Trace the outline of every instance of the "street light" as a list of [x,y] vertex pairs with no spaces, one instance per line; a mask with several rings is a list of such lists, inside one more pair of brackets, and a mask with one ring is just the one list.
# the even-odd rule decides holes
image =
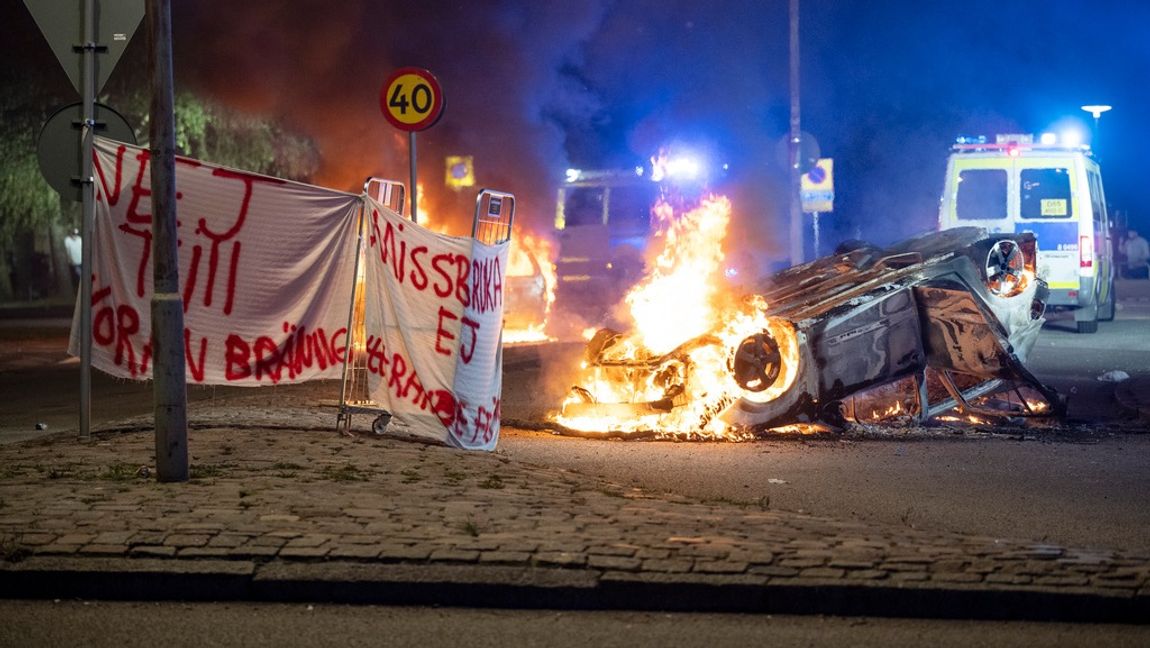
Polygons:
[[1082,105],[1081,109],[1091,114],[1094,119],[1094,139],[1096,142],[1099,138],[1099,124],[1101,115],[1106,112],[1111,110],[1113,106],[1107,105]]
[[1096,121],[1100,119],[1101,114],[1111,110],[1113,106],[1107,105],[1082,105],[1081,109],[1092,114],[1092,115]]

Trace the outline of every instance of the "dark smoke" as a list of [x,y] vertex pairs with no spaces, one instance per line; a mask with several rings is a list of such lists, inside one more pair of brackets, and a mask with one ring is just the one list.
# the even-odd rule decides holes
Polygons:
[[547,231],[553,214],[554,190],[567,167],[628,167],[642,163],[668,142],[683,141],[714,151],[715,162],[728,162],[733,170],[726,191],[739,186],[734,238],[765,250],[785,247],[773,222],[776,203],[772,172],[779,131],[778,106],[785,104],[785,11],[764,11],[757,1],[724,2],[721,12],[701,3],[684,1],[568,2],[314,2],[238,3],[212,0],[180,6],[175,17],[179,74],[189,84],[241,108],[281,116],[317,139],[324,159],[316,183],[355,191],[367,174],[407,181],[407,137],[387,124],[379,110],[379,86],[393,69],[412,64],[435,72],[448,99],[442,121],[417,136],[420,181],[434,214],[450,213],[464,226],[473,207],[474,190],[456,194],[442,187],[444,155],[474,155],[478,185],[513,191],[519,200],[519,220],[535,231]]
[[368,174],[408,181],[407,135],[387,124],[379,108],[379,90],[389,73],[401,66],[422,66],[437,75],[447,101],[441,122],[417,135],[419,180],[430,202],[429,211],[442,220],[448,213],[465,228],[474,204],[474,189],[455,194],[443,188],[445,155],[473,155],[478,185],[516,193],[520,221],[537,230],[548,225],[552,216],[554,188],[567,165],[564,124],[578,125],[599,110],[597,100],[589,90],[563,71],[580,65],[581,49],[603,18],[599,3],[441,2],[400,3],[360,0],[241,3],[212,0],[181,5],[175,15],[179,76],[192,86],[242,108],[279,116],[316,138],[323,158],[316,183],[356,191]]
[[[625,167],[643,162],[660,147],[677,140],[709,147],[732,166],[724,187],[736,206],[734,237],[761,257],[785,249],[785,176],[776,152],[788,126],[787,2],[783,0],[590,0],[493,0],[401,2],[354,0],[255,2],[173,2],[177,85],[207,93],[232,105],[278,117],[317,139],[324,159],[317,183],[356,191],[367,174],[407,181],[406,137],[388,125],[378,110],[379,86],[391,71],[404,64],[427,67],[438,75],[448,99],[443,121],[419,135],[420,175],[426,194],[436,194],[431,207],[467,223],[475,191],[455,194],[442,188],[444,154],[473,155],[480,185],[511,191],[520,198],[520,221],[546,232],[553,212],[553,191],[567,166]],[[1074,119],[1090,133],[1093,125],[1078,107],[1086,103],[1113,103],[1097,136],[1110,203],[1141,224],[1147,217],[1140,162],[1146,140],[1150,46],[1138,29],[1150,16],[1150,4],[1129,2],[1055,3],[973,0],[960,3],[882,2],[826,2],[802,1],[802,128],[818,138],[824,156],[835,158],[836,211],[824,219],[824,252],[838,239],[862,236],[882,243],[933,226],[947,150],[955,135],[1014,131],[1037,132]],[[10,18],[9,64],[37,82],[59,85],[63,75],[21,3],[6,3],[0,17]],[[134,39],[116,75],[142,67],[143,30]]]

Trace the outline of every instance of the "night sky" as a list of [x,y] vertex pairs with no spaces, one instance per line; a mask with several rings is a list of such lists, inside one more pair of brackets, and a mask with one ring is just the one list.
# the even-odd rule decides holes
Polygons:
[[[446,154],[473,154],[479,183],[519,195],[522,223],[539,230],[551,223],[554,188],[567,167],[633,166],[669,143],[701,147],[731,166],[722,189],[734,198],[736,237],[765,256],[786,256],[784,172],[778,151],[789,125],[787,0],[698,0],[383,2],[365,0],[250,2],[173,2],[177,84],[243,109],[271,114],[317,139],[324,161],[315,183],[355,190],[368,174],[407,179],[406,136],[391,128],[379,113],[379,86],[395,67],[424,66],[437,75],[448,101],[442,121],[419,135],[421,180],[438,181]],[[1091,140],[1094,120],[1078,107],[1090,103],[1113,104],[1093,145],[1101,156],[1109,204],[1150,230],[1150,200],[1142,191],[1140,152],[1149,145],[1150,3],[1102,1],[1076,2],[967,0],[963,2],[806,0],[802,8],[802,123],[836,164],[836,212],[823,220],[825,243],[858,236],[883,243],[933,227],[948,148],[958,134],[1033,133],[1075,125]],[[67,100],[68,83],[20,1],[3,0],[10,49],[5,65],[26,66],[29,75],[60,85]],[[144,82],[144,36],[141,28],[108,89]],[[473,199],[430,186],[433,208],[464,215]]]

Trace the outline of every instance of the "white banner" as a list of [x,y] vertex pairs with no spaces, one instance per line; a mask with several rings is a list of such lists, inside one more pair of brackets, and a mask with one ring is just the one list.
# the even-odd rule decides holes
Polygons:
[[489,246],[468,238],[444,236],[418,226],[369,198],[366,264],[366,327],[370,397],[396,415],[391,424],[408,433],[429,437],[463,448],[494,450],[499,434],[502,364],[503,271],[506,266],[509,244]]
[[[440,236],[408,221],[369,198],[177,158],[176,168],[179,268],[185,314],[185,353],[188,383],[253,386],[341,377],[349,337],[346,327],[351,306],[359,211],[365,204],[368,211],[364,258],[367,349],[372,400],[392,412],[399,430],[466,448],[493,450],[498,439],[502,369],[502,274],[509,245],[488,246],[467,238]],[[148,150],[96,137],[96,217],[93,266],[93,366],[116,377],[146,379],[151,377],[150,306],[152,288],[150,171]],[[78,312],[70,352],[78,355]]]

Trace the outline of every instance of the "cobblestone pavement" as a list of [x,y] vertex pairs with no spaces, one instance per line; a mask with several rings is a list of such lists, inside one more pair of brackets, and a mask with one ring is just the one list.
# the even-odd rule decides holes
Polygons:
[[153,435],[147,421],[125,423],[82,442],[64,435],[0,447],[0,597],[61,597],[331,600],[537,607],[733,610],[950,617],[1061,619],[1145,622],[1150,619],[1150,557],[996,538],[922,532],[908,527],[881,527],[719,501],[702,501],[640,490],[576,473],[513,461],[499,454],[471,453],[365,433],[349,436],[334,432],[334,409],[267,407],[203,404],[190,409],[191,480],[180,485],[155,482]]

